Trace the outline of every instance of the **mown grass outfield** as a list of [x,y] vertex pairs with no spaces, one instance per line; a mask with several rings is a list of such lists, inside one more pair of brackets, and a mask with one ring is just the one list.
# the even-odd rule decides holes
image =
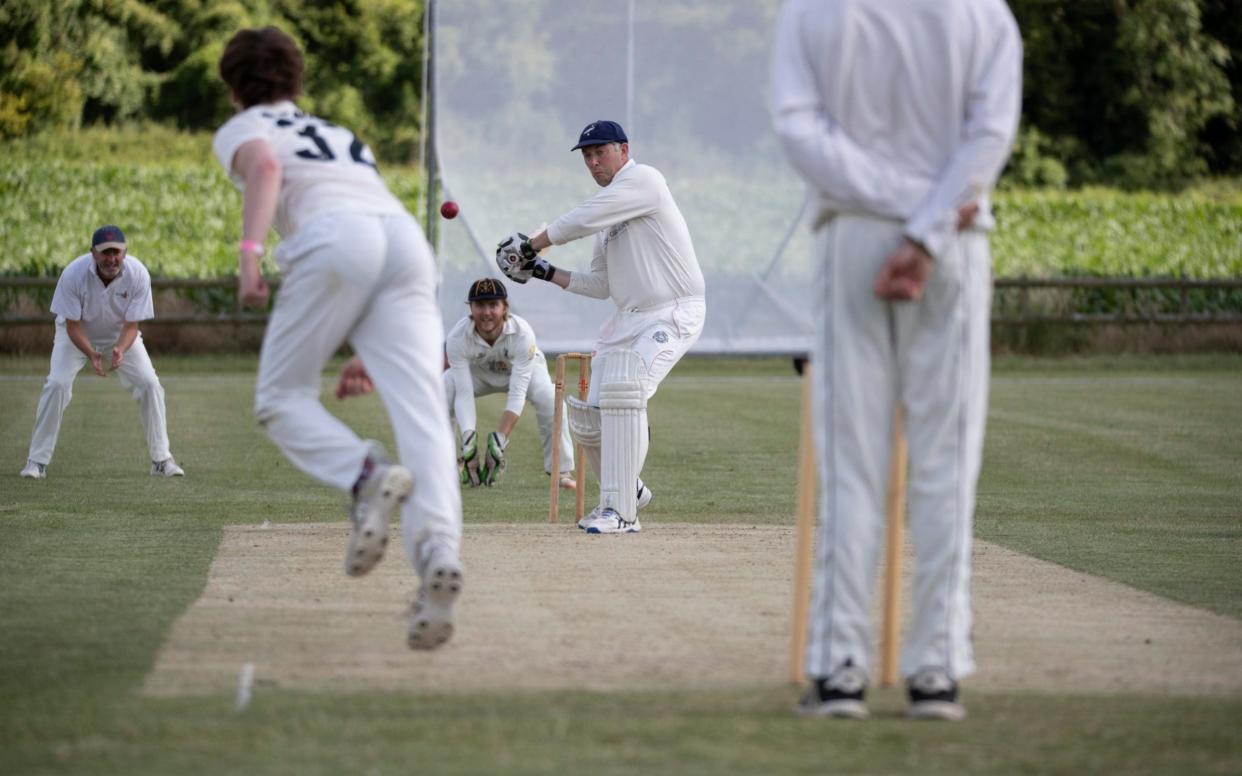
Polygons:
[[[895,717],[903,702],[895,689],[875,692],[876,719],[860,724],[802,720],[790,713],[797,692],[782,683],[729,692],[521,693],[503,689],[476,695],[423,695],[397,692],[329,694],[259,688],[250,707],[236,713],[232,695],[153,700],[139,691],[173,622],[199,596],[226,525],[342,521],[343,498],[292,470],[251,421],[252,358],[153,358],[165,382],[173,449],[189,474],[183,481],[151,480],[133,402],[112,380],[80,376],[48,480],[19,480],[45,364],[43,358],[0,358],[0,623],[0,772],[9,773],[863,773],[1236,773],[1242,770],[1242,698],[965,691],[971,717],[960,725],[914,724]],[[996,366],[976,534],[984,540],[1237,619],[1242,618],[1242,410],[1242,358],[1221,356],[1165,359],[1007,360]],[[650,412],[656,435],[647,471],[660,499],[643,521],[650,531],[663,522],[786,524],[792,520],[798,389],[785,360],[686,360],[662,388]],[[512,443],[513,465],[502,488],[465,493],[466,523],[539,523],[546,519],[546,494],[532,418],[523,421]],[[378,401],[367,399],[332,405],[360,431],[387,440]],[[481,417],[498,416],[500,403],[484,400]]]

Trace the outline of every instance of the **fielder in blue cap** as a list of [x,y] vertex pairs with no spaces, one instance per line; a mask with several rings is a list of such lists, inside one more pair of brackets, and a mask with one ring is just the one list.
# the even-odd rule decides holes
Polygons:
[[[550,282],[570,292],[601,299],[610,297],[616,309],[597,337],[588,401],[567,397],[569,429],[600,482],[600,504],[578,524],[589,533],[622,534],[641,531],[637,512],[651,501],[652,491],[640,477],[649,444],[646,406],[661,381],[701,335],[705,314],[705,284],[686,224],[660,171],[629,158],[629,137],[616,121],[597,119],[583,128],[573,149],[581,151],[583,161],[601,191],[530,237],[516,232],[499,244],[496,259],[502,273],[519,284],[533,277]],[[571,271],[553,266],[538,253],[554,244],[562,244],[592,235],[596,238],[590,269]]]

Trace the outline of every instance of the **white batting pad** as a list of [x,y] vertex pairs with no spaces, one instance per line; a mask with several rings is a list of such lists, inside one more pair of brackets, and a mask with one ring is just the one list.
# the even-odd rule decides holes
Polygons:
[[575,397],[565,396],[569,431],[575,443],[579,445],[587,460],[593,474],[599,479],[601,470],[601,425],[600,410]]
[[626,522],[637,520],[636,483],[647,443],[646,396],[643,384],[643,361],[636,352],[617,350],[598,355],[595,359],[600,376],[599,398],[601,422],[601,469],[600,473],[601,509],[614,508]]

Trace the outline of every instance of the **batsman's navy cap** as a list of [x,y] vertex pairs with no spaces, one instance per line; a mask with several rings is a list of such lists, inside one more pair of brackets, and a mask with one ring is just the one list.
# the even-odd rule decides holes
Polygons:
[[628,143],[628,139],[622,127],[616,122],[605,120],[600,120],[591,123],[582,130],[577,144],[570,151],[577,150],[584,147],[612,143]]
[[106,225],[95,230],[92,239],[92,249],[97,250],[104,250],[110,248],[124,249],[126,246],[126,239],[122,231],[118,226],[112,225]]
[[467,298],[468,302],[495,300],[507,300],[507,290],[501,281],[491,278],[482,278],[473,282],[469,290]]

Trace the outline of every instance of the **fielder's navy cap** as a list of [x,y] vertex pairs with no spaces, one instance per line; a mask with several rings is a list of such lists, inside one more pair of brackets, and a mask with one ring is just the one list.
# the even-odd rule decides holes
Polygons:
[[507,299],[507,290],[501,281],[491,278],[482,278],[473,282],[468,292],[467,301],[470,302]]
[[605,120],[600,120],[591,123],[582,130],[577,144],[570,151],[577,150],[584,147],[612,143],[628,143],[628,139],[622,127],[616,122]]
[[126,246],[126,240],[122,231],[118,226],[112,225],[108,225],[98,228],[94,233],[92,239],[92,248],[96,250],[104,250],[108,248],[113,248],[124,249]]

